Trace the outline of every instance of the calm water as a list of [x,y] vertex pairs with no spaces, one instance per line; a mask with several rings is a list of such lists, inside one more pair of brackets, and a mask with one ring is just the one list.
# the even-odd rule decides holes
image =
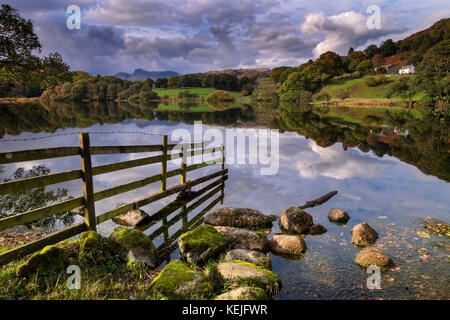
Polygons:
[[[112,133],[100,134],[107,132],[144,132],[170,135],[174,129],[184,128],[192,132],[194,120],[202,120],[204,124],[222,131],[233,126],[280,128],[279,173],[273,176],[261,176],[259,165],[245,165],[229,164],[229,177],[225,189],[224,206],[255,208],[266,214],[279,214],[290,206],[299,206],[332,190],[338,190],[339,194],[323,205],[307,210],[314,217],[314,221],[325,226],[329,231],[321,236],[306,236],[308,251],[301,260],[291,261],[272,255],[274,271],[280,275],[284,285],[278,299],[340,299],[407,298],[450,299],[449,280],[450,243],[447,237],[430,234],[430,238],[420,237],[416,231],[424,231],[421,221],[429,216],[449,222],[450,211],[450,167],[448,122],[406,120],[394,112],[389,113],[357,108],[317,109],[296,109],[292,106],[267,107],[263,106],[244,106],[223,111],[205,110],[205,106],[186,107],[164,112],[169,106],[87,105],[61,105],[48,107],[32,106],[22,109],[3,106],[1,112],[3,135],[0,144],[1,151],[78,145],[78,131],[97,132],[91,135],[91,145],[159,144],[162,137],[139,134]],[[365,221],[378,231],[379,237],[376,246],[391,256],[398,267],[382,275],[381,290],[370,291],[365,288],[368,275],[352,261],[359,250],[352,245],[350,230],[352,226]],[[94,189],[100,190],[159,173],[159,165],[149,165],[94,177]],[[53,173],[80,167],[79,156],[42,161],[26,162],[5,166],[3,176],[8,177],[18,166],[28,169],[37,164],[45,164]],[[120,203],[127,203],[159,190],[158,183],[95,203],[97,214],[110,210]],[[326,215],[329,209],[334,207],[346,210],[351,218],[346,226],[338,226],[329,222]],[[144,157],[149,154],[94,156],[94,165]],[[175,196],[142,208],[151,215],[175,199]],[[73,196],[81,196],[81,185],[79,181],[61,184]],[[218,170],[216,165],[187,174],[189,180]],[[117,226],[111,221],[99,225],[101,233],[106,235]],[[165,237],[170,237],[180,229],[181,220],[166,231]],[[188,217],[194,217],[213,201],[214,197],[190,213]],[[39,140],[9,141],[4,140],[42,137],[55,134],[67,134]],[[164,233],[153,240],[158,247],[164,243]],[[157,223],[144,232],[150,234],[162,226]],[[168,180],[168,186],[178,183],[179,177]],[[180,163],[172,162],[167,169],[177,168]],[[169,220],[181,211],[177,210],[166,218]],[[276,223],[271,234],[280,232]],[[180,255],[175,249],[170,256],[174,258]]]

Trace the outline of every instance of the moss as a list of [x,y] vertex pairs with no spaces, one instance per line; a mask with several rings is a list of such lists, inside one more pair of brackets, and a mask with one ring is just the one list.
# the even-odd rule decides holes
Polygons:
[[149,289],[151,298],[154,299],[165,299],[174,300],[205,299],[211,296],[214,292],[214,286],[212,282],[210,282],[206,276],[189,268],[187,264],[179,260],[173,260],[168,264],[167,264],[158,276],[153,281]]
[[266,280],[267,278],[267,284],[261,279],[256,277],[254,278],[243,279],[239,281],[240,285],[244,284],[253,285],[265,289],[268,294],[273,295],[277,294],[281,290],[282,286],[281,280],[277,274],[271,271],[261,267],[255,264],[239,260],[234,260],[233,262],[238,264],[255,268],[260,271],[264,273]]
[[147,251],[151,254],[156,254],[156,249],[153,243],[150,238],[141,231],[136,229],[132,229],[121,227],[115,229],[113,233],[111,233],[110,238],[113,241],[118,244],[123,248],[127,250],[134,248],[141,248]]
[[63,270],[67,262],[67,258],[65,250],[61,248],[54,246],[45,246],[41,251],[34,254],[24,263],[18,266],[16,270],[16,275],[19,277],[29,276],[37,271],[41,274],[48,274],[59,271]]
[[79,254],[80,258],[86,258],[92,260],[97,260],[102,257],[102,238],[97,232],[93,231],[89,231],[82,234],[80,238],[80,249]]
[[226,250],[229,244],[227,239],[210,225],[205,225],[198,227],[193,230],[181,235],[178,241],[181,253],[185,256],[188,262],[199,264],[203,264],[216,257]]

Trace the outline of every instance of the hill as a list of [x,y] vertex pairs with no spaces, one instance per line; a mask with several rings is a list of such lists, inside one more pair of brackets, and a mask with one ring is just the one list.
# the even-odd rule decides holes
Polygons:
[[130,74],[123,72],[116,73],[115,76],[120,78],[124,80],[135,81],[140,81],[144,80],[148,78],[155,80],[159,78],[168,78],[172,76],[175,76],[180,75],[176,72],[172,71],[148,71],[141,69],[137,69],[131,74]]
[[255,77],[268,76],[270,70],[267,68],[252,68],[244,69],[241,68],[237,69],[227,69],[216,71],[207,71],[203,73],[199,73],[203,75],[213,74],[217,74],[224,73],[234,75],[240,78],[245,76],[246,77]]

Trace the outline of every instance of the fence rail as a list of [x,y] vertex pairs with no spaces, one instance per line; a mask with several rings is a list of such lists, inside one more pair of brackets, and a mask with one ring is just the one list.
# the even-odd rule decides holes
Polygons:
[[[39,208],[33,208],[26,212],[19,213],[0,219],[0,231],[82,207],[84,211],[85,221],[55,232],[35,241],[0,254],[0,266],[45,247],[76,235],[88,230],[96,230],[96,225],[102,223],[130,210],[136,209],[189,188],[219,177],[219,179],[199,191],[199,195],[218,185],[222,186],[222,195],[220,199],[223,200],[223,188],[228,170],[224,166],[224,146],[205,149],[203,143],[167,144],[168,136],[163,136],[162,145],[106,146],[90,146],[89,133],[79,133],[80,147],[64,147],[5,152],[0,153],[0,164],[74,156],[78,155],[81,159],[81,169],[73,170],[0,183],[0,195],[10,193],[19,193],[28,189],[47,186],[63,182],[81,179],[83,186],[83,195]],[[95,192],[92,180],[94,176],[156,163],[161,163],[161,173],[135,181]],[[95,215],[95,202],[154,183],[161,181],[161,191],[124,205],[99,215]],[[132,153],[142,153],[145,152],[162,152],[159,155],[102,165],[92,167],[92,155],[98,155]],[[187,183],[186,177],[188,172],[200,169],[217,163],[223,164],[221,170],[194,180]],[[219,152],[222,156],[211,161],[186,166],[187,158]],[[182,159],[180,168],[167,171],[167,162],[174,156]],[[167,179],[180,175],[180,183],[167,188]],[[156,213],[155,218],[160,214]]]

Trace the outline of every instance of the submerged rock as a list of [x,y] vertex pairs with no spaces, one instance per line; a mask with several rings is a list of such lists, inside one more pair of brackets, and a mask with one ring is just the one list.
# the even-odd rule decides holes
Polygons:
[[229,283],[231,287],[245,285],[258,287],[263,289],[270,295],[277,294],[280,290],[282,285],[279,277],[276,273],[258,266],[254,264],[238,260],[233,261],[235,262],[223,262],[218,264],[217,269],[224,283]]
[[362,247],[369,246],[376,242],[378,238],[378,233],[371,227],[365,222],[362,223],[357,225],[356,225],[351,229],[352,237],[352,243],[358,247]]
[[308,234],[313,235],[320,235],[327,232],[327,229],[323,226],[319,224],[314,224],[308,228]]
[[350,217],[347,212],[341,209],[335,208],[331,208],[328,213],[328,217],[329,221],[339,225],[345,225],[348,221],[350,218]]
[[66,265],[68,260],[67,258],[66,251],[63,249],[53,245],[45,246],[41,251],[35,253],[24,263],[18,266],[16,270],[16,275],[19,277],[23,277],[28,276],[37,272],[42,275],[49,274],[56,272],[64,271]]
[[156,267],[157,260],[156,257],[156,249],[150,238],[141,231],[135,229],[131,229],[120,227],[115,229],[109,238],[116,246],[122,259],[126,260],[129,263],[142,263],[152,268]]
[[235,289],[231,290],[221,294],[214,298],[214,300],[267,300],[267,294],[262,288],[245,286],[246,287],[242,287]]
[[173,260],[167,264],[161,272],[152,282],[149,289],[153,299],[186,300],[194,300],[207,298],[212,295],[214,288],[214,284],[203,274],[193,270],[185,263],[179,260]]
[[256,264],[257,265],[266,269],[271,269],[272,264],[271,259],[267,254],[262,253],[258,251],[254,251],[243,249],[233,249],[235,250],[228,251],[225,256],[223,260],[226,262],[231,262],[235,260],[239,260]]
[[310,226],[313,225],[313,219],[311,215],[301,209],[297,207],[292,207],[281,213],[280,218],[280,227],[288,232],[300,234],[306,234]]
[[301,236],[293,235],[274,235],[270,242],[270,251],[275,254],[287,257],[291,257],[294,258],[300,256],[305,252],[307,248],[305,240]]
[[257,229],[270,228],[272,225],[272,218],[263,214],[260,211],[248,208],[220,208],[215,210],[211,213],[205,216],[204,219],[205,223],[210,224],[216,226],[225,226],[241,228],[253,229]]
[[263,234],[258,232],[240,228],[221,226],[216,226],[213,228],[223,235],[224,235],[231,244],[231,249],[244,249],[258,251],[265,253],[268,251],[268,245],[266,236]]
[[117,216],[112,219],[114,222],[120,225],[127,226],[136,226],[142,223],[150,217],[147,213],[140,209],[135,209],[137,210],[132,210]]
[[209,225],[203,225],[182,235],[178,240],[178,245],[182,255],[188,263],[202,264],[206,263],[210,259],[217,257],[221,253],[225,251],[229,244],[228,239]]
[[369,267],[371,265],[375,265],[379,267],[383,272],[395,265],[393,261],[389,256],[375,248],[369,247],[370,248],[365,248],[361,250],[355,258],[355,262],[359,265],[365,268]]

